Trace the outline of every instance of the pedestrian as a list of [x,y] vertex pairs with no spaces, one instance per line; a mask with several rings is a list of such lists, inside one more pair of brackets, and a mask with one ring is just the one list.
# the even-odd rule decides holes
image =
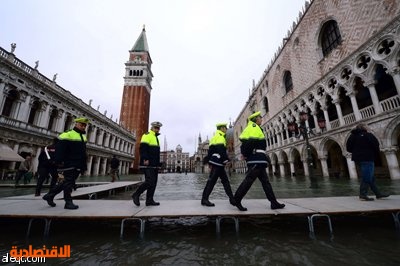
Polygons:
[[368,189],[371,188],[377,199],[385,198],[389,196],[389,194],[385,194],[380,192],[375,183],[374,168],[375,167],[374,160],[378,157],[380,152],[379,143],[378,139],[371,133],[367,131],[369,130],[365,124],[360,123],[352,130],[350,135],[347,141],[346,146],[347,151],[352,154],[352,159],[356,164],[359,169],[361,176],[359,196],[360,200],[371,201],[375,199],[368,197]]
[[158,175],[158,170],[160,167],[160,149],[158,137],[161,134],[159,133],[162,123],[156,121],[151,123],[151,129],[142,136],[139,149],[140,149],[140,169],[144,172],[145,180],[132,195],[133,202],[136,206],[140,206],[140,202],[139,198],[142,193],[147,190],[146,195],[146,206],[156,206],[161,204],[153,199],[155,191],[157,185]]
[[60,182],[43,197],[51,207],[55,207],[56,205],[53,200],[56,195],[62,191],[64,191],[65,209],[77,209],[80,207],[73,203],[71,194],[76,185],[75,180],[87,170],[86,157],[87,159],[86,146],[87,139],[85,133],[86,126],[89,124],[89,118],[81,117],[74,120],[75,124],[74,128],[59,135],[55,153],[55,162],[60,173],[62,172],[64,179]]
[[36,188],[35,196],[40,196],[42,187],[44,182],[49,179],[51,175],[50,190],[55,187],[58,178],[58,174],[56,165],[55,160],[55,154],[56,144],[58,140],[57,138],[54,138],[52,144],[44,147],[40,154],[38,158],[38,176]]
[[16,186],[19,185],[19,182],[22,177],[23,179],[24,184],[25,184],[29,183],[31,178],[33,175],[33,170],[32,155],[33,154],[24,152],[23,154],[22,152],[22,158],[23,156],[25,160],[19,165],[18,170],[16,176],[15,184]]
[[118,174],[119,167],[120,163],[119,159],[116,158],[116,154],[115,156],[114,154],[111,160],[110,165],[111,171],[110,169],[110,174],[112,178],[111,182],[115,182],[116,178],[116,177]]
[[241,153],[247,164],[248,170],[244,179],[238,188],[234,196],[237,208],[242,211],[247,211],[247,208],[243,207],[241,203],[242,200],[257,177],[261,181],[262,187],[267,198],[271,204],[271,209],[280,209],[285,207],[285,205],[278,202],[275,196],[266,171],[268,164],[268,158],[265,151],[266,149],[266,139],[263,130],[260,126],[262,122],[261,112],[256,112],[248,117],[248,123],[246,128],[244,129],[239,138],[241,142]]
[[227,123],[220,123],[216,125],[217,131],[211,139],[209,143],[209,148],[207,157],[210,169],[210,173],[205,187],[202,194],[201,205],[211,207],[215,206],[215,204],[209,201],[209,197],[219,177],[220,178],[226,194],[229,198],[230,204],[236,205],[233,197],[233,193],[230,184],[227,174],[225,170],[225,166],[229,163],[229,159],[227,154],[226,143],[226,139]]

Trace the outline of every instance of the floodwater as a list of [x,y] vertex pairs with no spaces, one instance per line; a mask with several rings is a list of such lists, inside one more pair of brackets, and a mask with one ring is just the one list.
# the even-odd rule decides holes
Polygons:
[[[388,214],[376,214],[372,215],[340,215],[331,217],[333,225],[334,237],[330,236],[326,222],[322,219],[315,224],[316,239],[309,238],[307,218],[303,216],[297,217],[281,217],[249,219],[240,219],[240,231],[236,234],[233,222],[226,220],[222,221],[220,234],[216,234],[214,218],[153,219],[147,222],[144,236],[140,238],[138,225],[134,222],[125,229],[124,239],[119,238],[120,223],[104,221],[74,221],[56,220],[52,222],[49,238],[43,239],[43,224],[38,221],[34,224],[29,239],[25,238],[28,221],[24,219],[18,220],[0,220],[0,253],[1,259],[14,245],[24,249],[31,245],[35,248],[67,245],[71,246],[71,258],[47,259],[46,265],[336,265],[400,265],[400,234],[395,228],[392,216]],[[332,196],[358,196],[359,185],[357,180],[339,179],[318,179],[318,188],[310,188],[310,181],[303,177],[290,178],[272,177],[271,182],[277,198],[315,197]],[[156,201],[196,199],[200,200],[207,178],[206,174],[172,174],[160,174],[155,197]],[[376,184],[384,192],[400,195],[400,180],[379,179]],[[34,188],[0,188],[0,197],[33,193]],[[260,183],[257,179],[242,203],[246,207],[246,198],[265,199]],[[209,199],[227,199],[222,186],[219,181]],[[244,175],[232,175],[231,180],[232,188],[235,192]],[[112,195],[109,199],[123,199],[130,200],[131,191]],[[83,177],[77,181],[108,181],[110,177]],[[141,176],[122,176],[121,180],[140,180]],[[265,208],[270,208],[267,199]],[[37,204],[46,204],[39,200]],[[141,199],[143,205],[144,194]]]

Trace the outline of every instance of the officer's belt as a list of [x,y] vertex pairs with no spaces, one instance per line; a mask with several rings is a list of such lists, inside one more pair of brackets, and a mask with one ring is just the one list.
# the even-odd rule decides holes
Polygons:
[[81,170],[75,167],[70,167],[68,168],[61,168],[57,169],[57,172],[60,172],[72,170],[80,171]]

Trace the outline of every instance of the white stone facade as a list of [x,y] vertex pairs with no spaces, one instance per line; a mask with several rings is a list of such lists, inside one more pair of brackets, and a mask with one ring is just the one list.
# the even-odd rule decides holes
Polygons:
[[[82,116],[88,117],[91,122],[87,129],[88,170],[85,175],[93,176],[109,174],[111,155],[116,155],[120,160],[120,174],[127,174],[134,159],[135,137],[133,133],[123,128],[115,121],[91,107],[91,103],[87,104],[56,83],[56,74],[52,81],[38,72],[37,67],[33,68],[29,66],[15,56],[14,51],[8,52],[0,47],[0,141],[19,153],[23,151],[31,152],[34,156],[35,171],[38,163],[37,158],[43,147],[51,143],[53,139],[63,132],[72,128],[74,124],[74,118]],[[15,162],[1,162],[0,169],[5,170],[15,170]]]
[[160,155],[160,160],[163,164],[162,168],[164,172],[171,173],[181,173],[190,172],[190,160],[189,153],[187,152],[183,152],[181,145],[178,145],[175,150],[166,151],[162,151]]
[[[310,175],[311,166],[313,175],[327,177],[331,176],[359,178],[350,154],[346,150],[346,142],[352,129],[360,122],[367,124],[380,142],[381,154],[376,163],[376,173],[378,177],[400,179],[399,163],[400,159],[399,145],[400,137],[400,1],[349,1],[315,0],[306,4],[299,17],[287,34],[278,50],[262,75],[260,81],[252,87],[252,92],[234,124],[235,148],[235,171],[246,172],[245,162],[240,159],[240,144],[238,137],[247,124],[246,118],[254,111],[261,111],[268,145],[267,152],[273,162],[268,171],[278,176]],[[304,123],[310,132],[309,137],[311,157],[308,164],[307,146],[303,138],[298,138],[288,130],[288,124],[295,123],[300,126],[299,112],[308,113],[309,119]],[[330,46],[328,27],[332,27],[339,36],[336,44]],[[319,120],[325,120],[327,126],[322,131],[318,124]]]

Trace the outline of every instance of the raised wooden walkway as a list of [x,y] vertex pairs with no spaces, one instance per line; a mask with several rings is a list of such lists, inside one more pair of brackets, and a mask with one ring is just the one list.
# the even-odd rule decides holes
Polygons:
[[234,219],[236,231],[239,231],[239,218],[250,217],[289,216],[306,216],[309,224],[310,236],[314,236],[314,219],[318,217],[326,217],[332,237],[333,231],[329,215],[372,213],[392,213],[396,229],[400,229],[399,217],[400,211],[400,195],[393,195],[388,198],[369,202],[361,201],[356,197],[332,197],[279,199],[287,205],[284,209],[276,210],[270,210],[267,199],[244,199],[242,203],[249,210],[243,213],[235,207],[230,205],[227,200],[213,200],[215,207],[209,207],[201,206],[200,200],[172,200],[160,201],[161,205],[148,207],[144,206],[136,207],[131,200],[77,200],[73,201],[80,206],[78,210],[64,210],[64,201],[56,200],[57,206],[53,208],[47,205],[45,201],[37,201],[17,199],[0,199],[0,218],[30,218],[27,235],[29,236],[31,224],[34,219],[43,219],[45,223],[44,235],[48,236],[52,219],[74,219],[121,220],[120,236],[123,237],[125,223],[132,220],[140,222],[140,235],[144,234],[146,220],[150,218],[209,217],[216,218],[216,232],[220,233],[220,220],[225,219]]
[[[97,199],[97,196],[99,193],[108,192],[108,195],[114,195],[118,189],[124,189],[124,191],[132,190],[133,186],[134,186],[142,182],[140,181],[117,181],[112,183],[108,182],[99,185],[95,185],[96,182],[89,182],[94,184],[80,183],[81,187],[76,190],[72,192],[72,198],[76,198],[84,196],[88,196],[89,199]],[[15,196],[0,198],[6,200],[12,200],[16,199],[27,200],[38,199],[42,200],[42,197],[37,197],[33,194],[29,194],[27,195]],[[55,199],[63,199],[63,194],[62,192],[56,195]],[[44,193],[41,194],[44,195]]]

